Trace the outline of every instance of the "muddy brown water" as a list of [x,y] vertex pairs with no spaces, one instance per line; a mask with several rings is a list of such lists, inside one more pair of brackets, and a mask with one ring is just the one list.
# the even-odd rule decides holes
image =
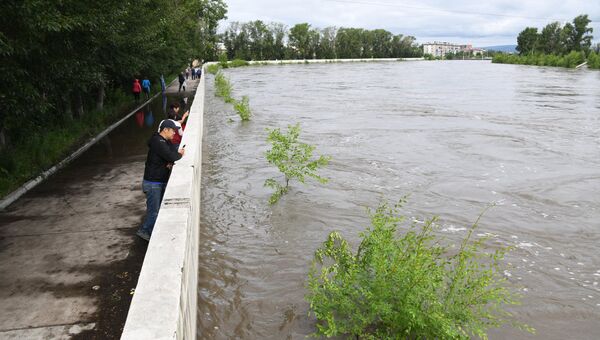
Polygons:
[[[535,336],[508,328],[490,330],[490,338],[593,339],[600,337],[600,144],[600,73],[595,71],[493,64],[483,61],[372,63],[248,67],[224,71],[234,86],[234,96],[248,95],[254,116],[250,122],[241,123],[229,105],[214,97],[212,75],[207,78],[199,292],[199,337],[203,339],[301,339],[315,330],[315,319],[308,315],[308,304],[304,301],[305,283],[313,253],[331,230],[338,230],[356,247],[359,233],[368,225],[365,207],[375,207],[382,198],[393,200],[411,194],[403,213],[416,222],[435,215],[440,216],[441,232],[448,240],[459,240],[487,205],[496,204],[483,218],[477,233],[491,235],[491,243],[516,246],[507,258],[505,275],[515,291],[523,295],[522,305],[508,307],[518,320],[538,329]],[[281,127],[300,122],[304,141],[317,146],[317,152],[334,157],[322,174],[331,180],[327,185],[292,183],[292,190],[275,206],[268,206],[269,189],[262,187],[265,178],[282,178],[265,160],[267,127]]]

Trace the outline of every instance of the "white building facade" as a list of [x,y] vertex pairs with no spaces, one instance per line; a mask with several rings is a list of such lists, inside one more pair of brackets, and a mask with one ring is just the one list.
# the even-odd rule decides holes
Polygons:
[[470,45],[463,45],[455,44],[447,42],[434,42],[432,43],[427,43],[423,44],[423,53],[433,55],[431,56],[442,58],[449,53],[456,54],[460,52],[470,53],[474,55],[483,54],[485,50],[474,48]]

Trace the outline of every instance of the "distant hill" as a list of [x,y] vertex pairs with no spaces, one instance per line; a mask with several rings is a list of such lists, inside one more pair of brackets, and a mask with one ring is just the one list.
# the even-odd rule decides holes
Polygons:
[[491,50],[505,52],[511,52],[515,53],[517,45],[497,45],[495,46],[480,47],[487,50]]

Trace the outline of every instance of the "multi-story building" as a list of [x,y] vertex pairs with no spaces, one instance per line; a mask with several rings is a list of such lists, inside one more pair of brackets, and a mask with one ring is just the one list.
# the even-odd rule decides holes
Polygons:
[[474,55],[481,54],[486,51],[485,50],[474,48],[470,45],[462,45],[454,44],[447,42],[435,42],[431,43],[427,43],[423,44],[423,50],[424,54],[429,54],[433,56],[442,58],[449,53],[456,54],[460,52],[470,53]]

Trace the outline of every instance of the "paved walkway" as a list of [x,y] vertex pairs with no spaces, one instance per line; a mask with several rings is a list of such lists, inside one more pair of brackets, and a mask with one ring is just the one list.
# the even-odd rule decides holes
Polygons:
[[[0,339],[110,339],[119,337],[125,320],[133,289],[136,285],[147,243],[133,236],[145,213],[145,198],[141,190],[141,180],[147,148],[145,144],[163,115],[158,97],[152,125],[139,124],[134,116],[71,164],[24,196],[0,213]],[[190,97],[198,82],[189,80]],[[178,83],[168,89],[169,93],[177,92]],[[148,105],[148,111],[154,110]]]

